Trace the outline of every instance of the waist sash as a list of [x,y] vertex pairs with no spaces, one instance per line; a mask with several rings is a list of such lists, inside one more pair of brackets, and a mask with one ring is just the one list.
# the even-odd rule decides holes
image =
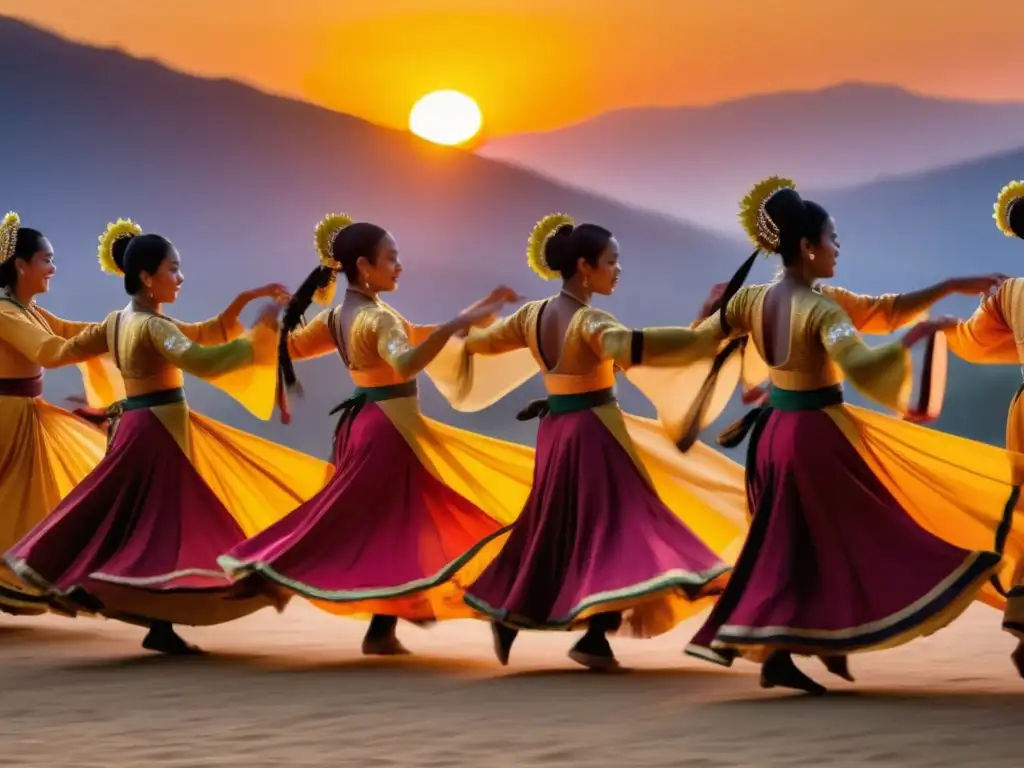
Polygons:
[[367,403],[382,402],[390,400],[416,396],[418,392],[417,380],[413,380],[398,384],[373,387],[356,387],[352,395],[330,411],[330,415],[341,413],[335,430],[336,437],[343,425],[352,421]]
[[615,393],[613,387],[589,392],[564,395],[550,395],[545,398],[534,400],[527,404],[517,415],[517,421],[527,421],[537,418],[543,418],[551,414],[560,414],[584,411],[616,402]]
[[39,374],[33,377],[23,378],[0,378],[0,396],[33,398],[40,397],[43,393],[43,375]]

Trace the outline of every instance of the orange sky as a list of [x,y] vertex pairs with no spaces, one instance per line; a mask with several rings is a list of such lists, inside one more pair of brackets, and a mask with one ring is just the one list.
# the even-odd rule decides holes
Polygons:
[[923,92],[987,99],[1024,99],[1024,47],[1018,42],[1024,23],[1024,3],[1017,0],[515,0],[213,0],[0,0],[0,12],[43,24],[69,36],[160,59],[177,68],[206,75],[236,77],[271,91],[301,97],[384,124],[404,128],[411,105],[421,94],[437,88],[458,88],[478,99],[491,134],[548,129],[615,108],[642,105],[702,104],[758,92],[817,87],[846,79],[898,83]]

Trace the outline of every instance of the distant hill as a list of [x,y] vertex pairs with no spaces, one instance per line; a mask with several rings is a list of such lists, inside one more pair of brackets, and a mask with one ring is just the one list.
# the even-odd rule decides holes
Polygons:
[[977,103],[921,96],[896,87],[846,84],[815,91],[762,95],[706,107],[632,109],[613,112],[567,128],[544,133],[519,135],[493,140],[477,151],[483,156],[508,161],[630,204],[671,214],[718,228],[734,226],[737,202],[755,180],[771,174],[789,175],[806,187],[844,187],[866,183],[888,175],[918,172],[1024,146],[1024,104]]
[[[0,207],[19,211],[26,224],[45,230],[56,247],[59,272],[45,306],[72,318],[97,318],[127,302],[119,281],[98,272],[94,243],[107,222],[119,216],[132,217],[148,230],[168,235],[182,252],[187,283],[174,313],[185,319],[199,319],[220,310],[239,289],[277,279],[295,285],[315,266],[312,229],[323,214],[338,210],[391,227],[400,244],[407,279],[393,303],[420,323],[445,319],[500,281],[536,298],[554,290],[526,269],[524,251],[529,230],[541,216],[557,210],[607,225],[618,235],[625,252],[625,278],[619,294],[605,305],[632,323],[689,322],[711,283],[742,260],[743,245],[656,214],[637,211],[464,152],[429,145],[409,135],[300,102],[269,96],[233,82],[197,79],[121,53],[72,43],[15,20],[0,17],[0,97],[5,105],[0,134],[4,154],[0,185]],[[291,428],[259,424],[219,393],[200,385],[190,387],[190,399],[209,414],[319,454],[326,452],[332,428],[324,416],[352,387],[337,361],[326,359],[299,368],[308,393]],[[449,421],[530,441],[536,425],[519,425],[512,417],[523,398],[537,395],[537,385],[482,415],[461,416],[439,407],[433,392],[426,392],[427,408]],[[65,371],[48,376],[48,391],[53,398],[76,390],[75,376]]]

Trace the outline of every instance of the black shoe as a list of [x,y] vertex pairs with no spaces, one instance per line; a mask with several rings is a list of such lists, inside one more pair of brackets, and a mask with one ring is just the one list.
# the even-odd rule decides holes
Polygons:
[[366,655],[387,656],[397,656],[410,655],[410,651],[397,639],[396,633],[398,620],[396,616],[374,615],[362,643],[362,653]]
[[619,668],[619,663],[615,657],[609,642],[604,634],[588,632],[573,646],[568,655],[570,659],[579,664],[593,670],[605,670]]
[[504,666],[508,665],[511,648],[518,634],[518,630],[504,625],[498,622],[492,622],[491,625],[494,652],[499,662]]
[[849,670],[848,661],[848,655],[844,655],[820,657],[826,668],[830,673],[850,682],[854,682],[854,678]]
[[790,653],[774,652],[768,658],[762,666],[760,682],[762,688],[768,689],[776,687],[784,687],[803,691],[810,694],[819,695],[826,693],[827,689],[810,678],[795,666]]
[[196,655],[204,653],[201,649],[188,643],[176,633],[171,624],[166,622],[154,622],[142,643],[144,649],[170,655]]
[[1014,652],[1011,655],[1011,659],[1019,675],[1024,679],[1024,640],[1021,640]]

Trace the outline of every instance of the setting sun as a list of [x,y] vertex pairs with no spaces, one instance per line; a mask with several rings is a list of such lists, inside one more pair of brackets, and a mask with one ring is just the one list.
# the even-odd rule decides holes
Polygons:
[[411,110],[409,118],[409,129],[419,137],[438,144],[453,146],[465,143],[477,135],[482,125],[482,114],[476,102],[468,96],[460,92],[452,90],[432,92],[420,99]]

